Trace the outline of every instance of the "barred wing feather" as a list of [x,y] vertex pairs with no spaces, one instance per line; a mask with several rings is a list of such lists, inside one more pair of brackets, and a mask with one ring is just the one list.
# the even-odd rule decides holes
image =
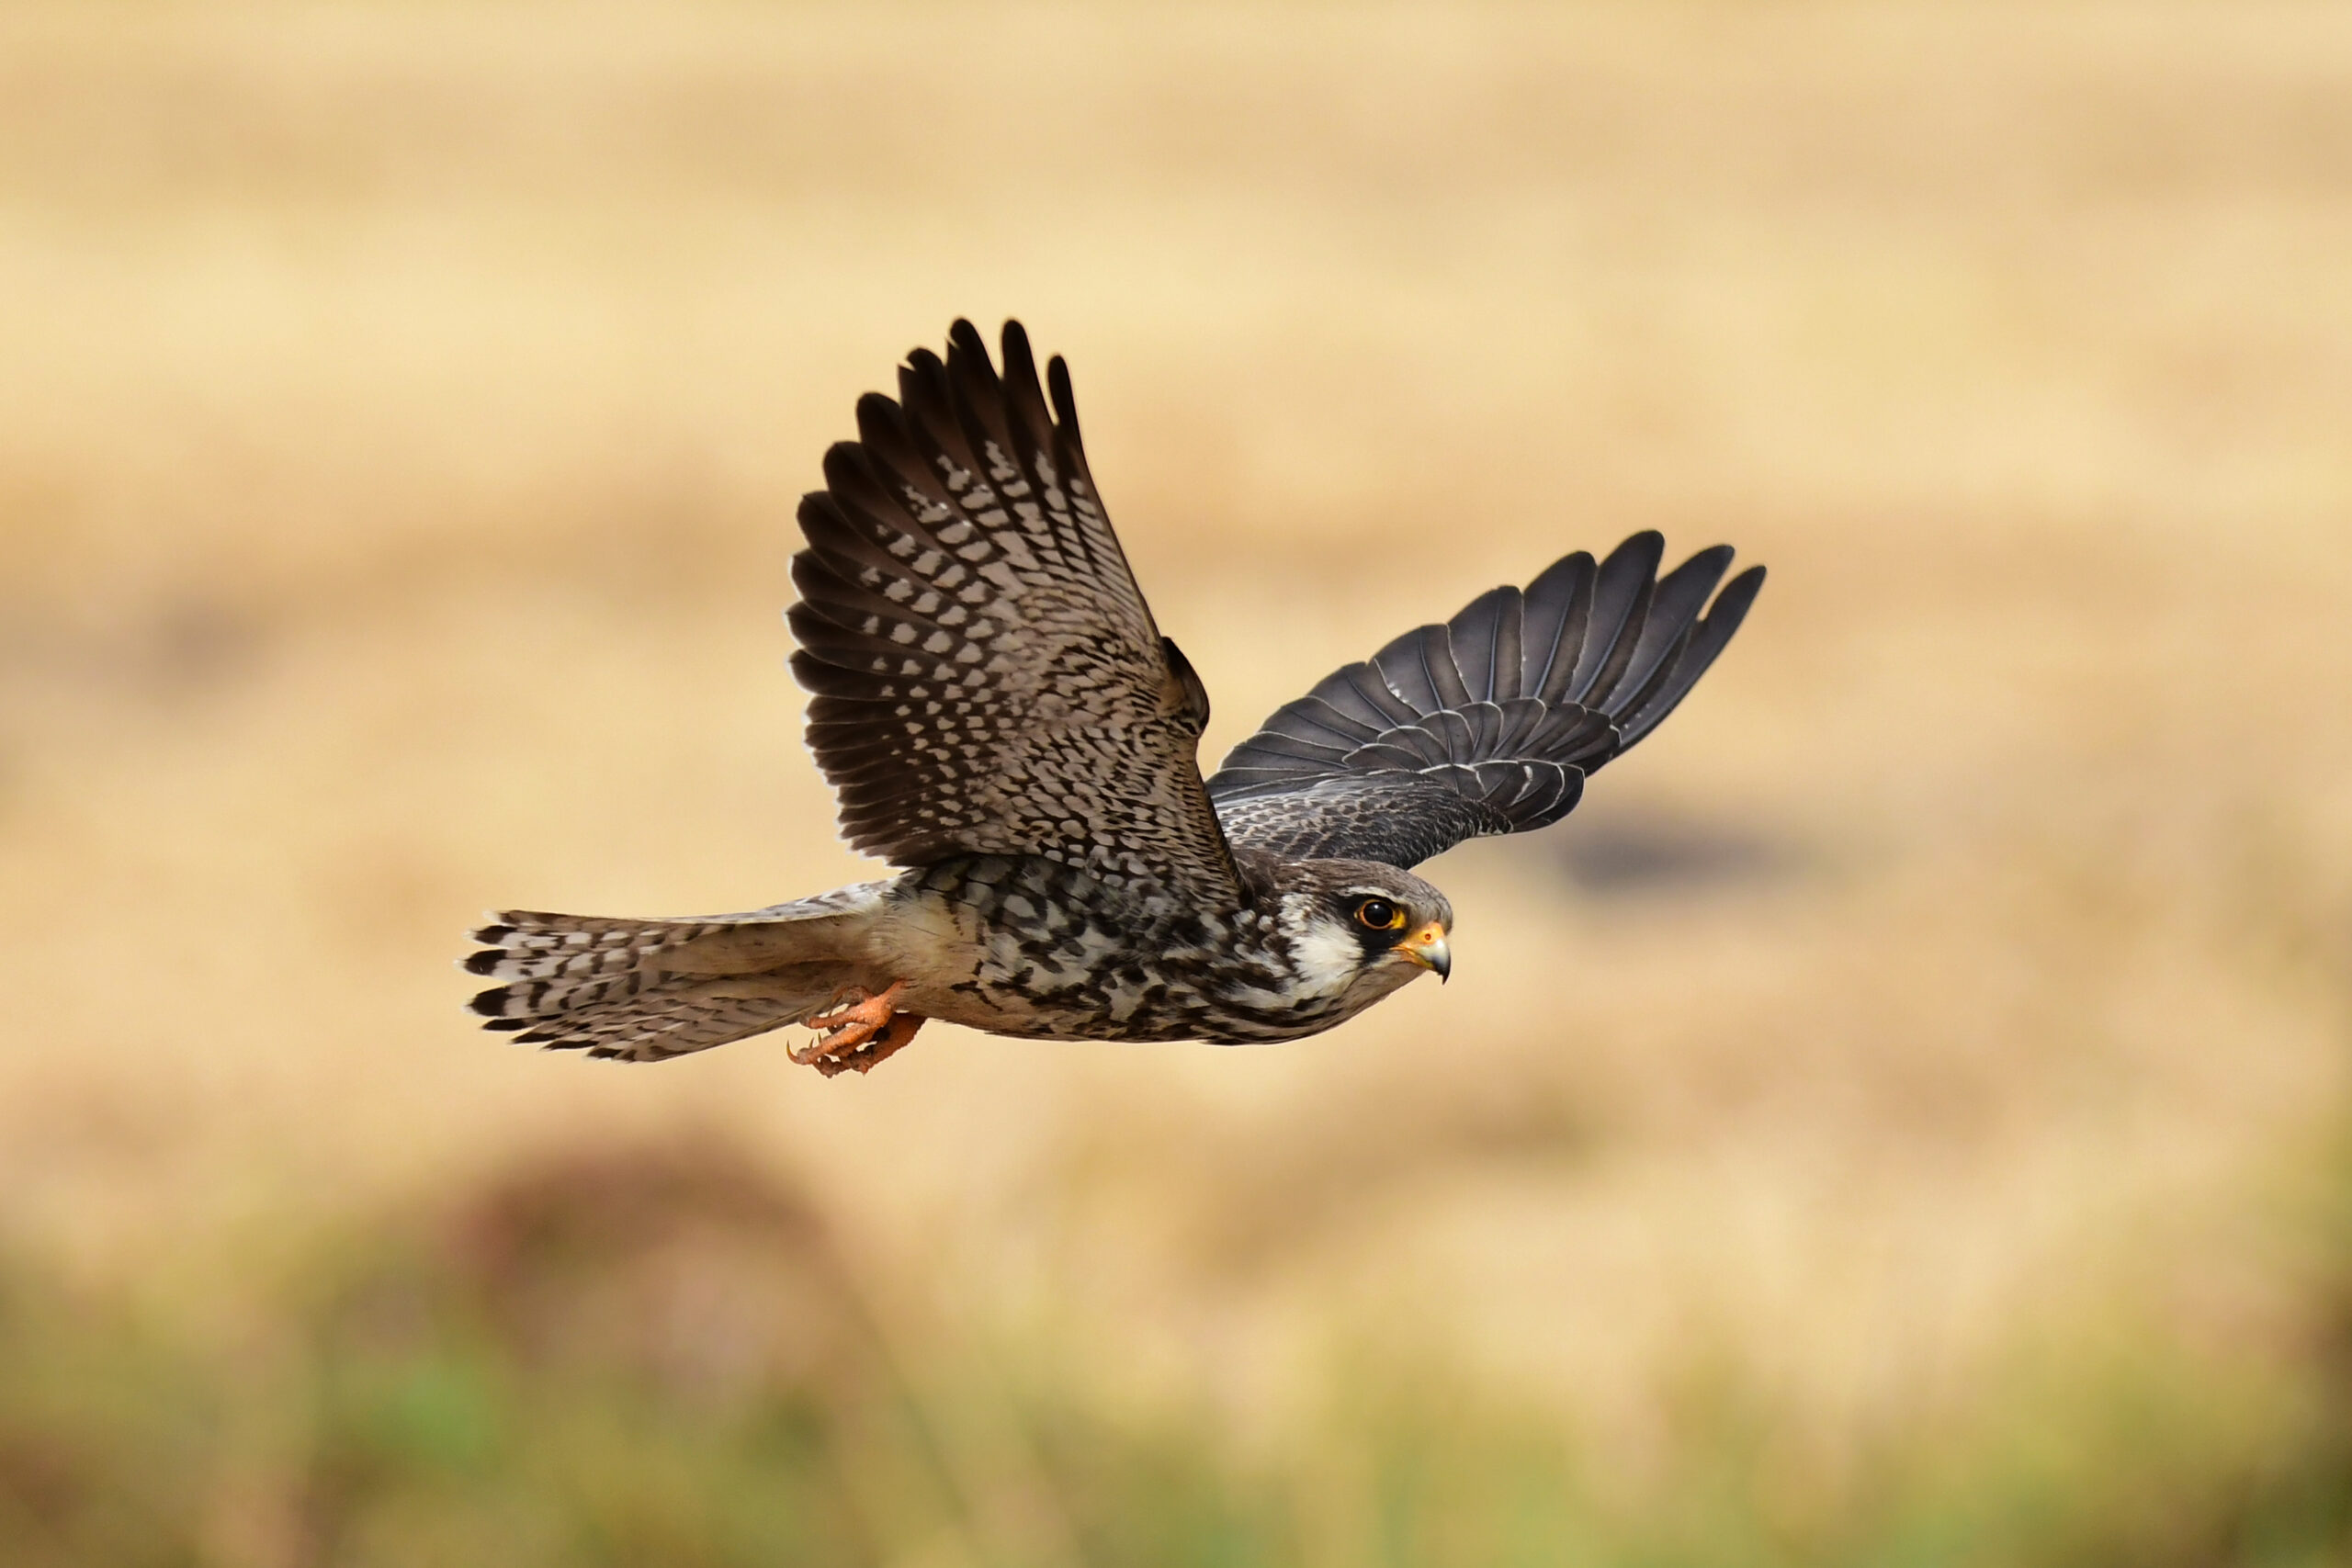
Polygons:
[[899,400],[870,393],[857,405],[860,440],[835,445],[825,459],[826,490],[805,497],[798,516],[809,547],[795,558],[794,674],[810,693],[808,741],[838,795],[847,840],[906,867],[970,853],[1036,854],[1116,878],[1148,878],[1223,899],[1236,896],[1237,876],[1196,760],[1208,702],[1182,654],[1159,635],[1096,493],[1084,455],[1068,372],[1058,357],[1049,366],[1050,408],[1023,329],[1005,324],[1001,378],[971,324],[956,322],[946,359],[917,349],[900,370]]

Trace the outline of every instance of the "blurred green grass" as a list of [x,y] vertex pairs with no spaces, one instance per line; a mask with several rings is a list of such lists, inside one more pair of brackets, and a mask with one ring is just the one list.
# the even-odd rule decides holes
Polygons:
[[1996,1357],[1966,1402],[1941,1420],[1883,1434],[1832,1480],[1770,1396],[1728,1362],[1691,1361],[1671,1394],[1668,1441],[1638,1481],[1590,1455],[1544,1409],[1434,1358],[1341,1350],[1329,1400],[1300,1428],[1255,1438],[1205,1405],[1138,1411],[1070,1379],[1052,1346],[1009,1336],[974,1343],[875,1314],[808,1205],[750,1160],[705,1142],[532,1162],[441,1200],[317,1234],[250,1270],[236,1310],[202,1331],[156,1294],[76,1291],[21,1257],[0,1268],[0,1556],[16,1568],[204,1563],[408,1565],[1123,1564],[1225,1568],[1289,1565],[1917,1568],[2288,1568],[2345,1562],[2352,1545],[2352,1161],[2307,1221],[2323,1330],[2290,1358],[2180,1336],[2154,1314],[2045,1325]]

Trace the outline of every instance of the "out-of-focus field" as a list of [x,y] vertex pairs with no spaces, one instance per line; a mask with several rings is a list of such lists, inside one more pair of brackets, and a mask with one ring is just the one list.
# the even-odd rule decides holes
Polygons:
[[[2352,1004],[2352,10],[2340,6],[225,6],[65,4],[0,8],[0,1551],[8,1563],[1984,1563],[2327,1562],[2352,1557],[2352,1168],[2344,1157]],[[870,1079],[820,1080],[763,1040],[652,1069],[521,1053],[467,1027],[461,931],[486,906],[677,914],[749,908],[871,873],[835,843],[784,662],[792,506],[862,392],[956,316],[1018,316],[1073,364],[1096,471],[1157,610],[1216,697],[1210,756],[1330,667],[1564,551],[1660,526],[1674,554],[1725,539],[1774,573],[1749,626],[1681,712],[1549,836],[1469,847],[1427,868],[1458,906],[1457,972],[1319,1040],[1270,1051],[1012,1043],[940,1028]]]

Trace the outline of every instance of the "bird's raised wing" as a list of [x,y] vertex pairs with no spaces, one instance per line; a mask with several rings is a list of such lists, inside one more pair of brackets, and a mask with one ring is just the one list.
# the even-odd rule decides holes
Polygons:
[[1229,754],[1207,788],[1232,841],[1289,857],[1364,859],[1408,868],[1469,838],[1536,829],[1562,818],[1579,800],[1585,776],[1640,739],[1674,708],[1728,642],[1760,589],[1765,571],[1753,567],[1713,594],[1734,555],[1729,546],[1705,549],[1657,579],[1664,540],[1653,531],[1629,537],[1600,564],[1582,551],[1557,561],[1525,590],[1503,586],[1480,596],[1445,624],[1424,626],[1324,679],[1309,694],[1283,707]]
[[918,348],[899,371],[899,400],[870,393],[857,403],[860,440],[834,445],[824,460],[827,490],[806,496],[797,513],[809,547],[794,558],[794,674],[810,693],[808,741],[840,798],[843,833],[852,845],[911,867],[966,853],[1036,854],[1114,877],[1147,878],[1229,898],[1238,884],[1198,769],[1196,743],[1208,716],[1205,694],[1182,654],[1158,630],[1098,498],[1084,457],[1068,371],[1058,356],[1050,363],[1051,412],[1023,327],[1006,322],[1001,379],[970,323],[956,321],[945,360]]

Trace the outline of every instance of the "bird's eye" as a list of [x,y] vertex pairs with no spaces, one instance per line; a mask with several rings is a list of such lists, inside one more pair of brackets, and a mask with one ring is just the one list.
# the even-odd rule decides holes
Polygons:
[[1357,921],[1367,929],[1385,931],[1401,930],[1406,922],[1406,916],[1403,910],[1389,901],[1379,898],[1368,898],[1358,904],[1355,912]]

